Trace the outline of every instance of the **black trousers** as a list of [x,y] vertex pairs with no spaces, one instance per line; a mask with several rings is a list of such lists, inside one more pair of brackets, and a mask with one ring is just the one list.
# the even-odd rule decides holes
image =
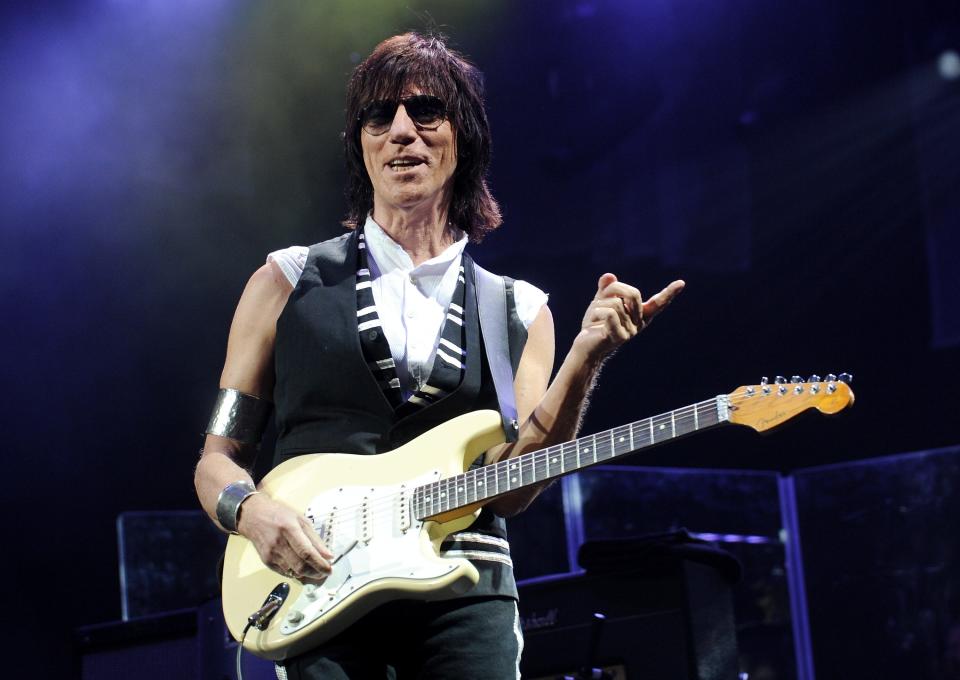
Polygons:
[[519,657],[523,646],[515,599],[502,597],[476,597],[437,602],[398,601],[382,606],[316,650],[286,661],[277,671],[280,678],[285,672],[288,680],[444,680],[519,680]]

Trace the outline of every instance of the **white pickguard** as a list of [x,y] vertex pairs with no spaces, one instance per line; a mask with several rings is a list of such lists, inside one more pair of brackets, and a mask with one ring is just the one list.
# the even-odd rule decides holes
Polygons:
[[424,551],[424,542],[420,534],[423,523],[412,517],[410,511],[410,491],[420,485],[440,478],[440,471],[433,471],[400,484],[376,487],[362,486],[346,486],[325,491],[312,499],[305,514],[333,553],[335,562],[331,573],[321,586],[307,585],[287,612],[279,631],[285,635],[294,633],[337,608],[347,596],[377,580],[387,578],[412,581],[434,579],[453,570],[455,566]]

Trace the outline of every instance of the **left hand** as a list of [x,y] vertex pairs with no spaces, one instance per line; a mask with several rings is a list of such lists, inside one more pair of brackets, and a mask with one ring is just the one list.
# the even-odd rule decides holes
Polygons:
[[574,341],[574,349],[583,353],[587,360],[600,361],[643,330],[683,289],[685,281],[675,280],[658,293],[647,300],[643,299],[639,290],[631,285],[619,281],[613,273],[605,273],[599,278],[597,294],[588,307],[582,321],[581,331]]

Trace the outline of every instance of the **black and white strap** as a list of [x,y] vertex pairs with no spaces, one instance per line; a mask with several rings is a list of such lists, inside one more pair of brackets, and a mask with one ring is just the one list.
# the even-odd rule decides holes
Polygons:
[[358,233],[357,306],[358,329],[364,357],[388,400],[396,411],[399,417],[403,417],[437,401],[458,387],[462,380],[466,361],[465,331],[464,326],[465,282],[463,264],[459,266],[457,283],[442,328],[435,360],[430,374],[426,382],[418,387],[405,402],[402,397],[402,391],[395,363],[376,308],[364,234],[362,228]]
[[395,410],[403,403],[401,387],[394,360],[377,311],[372,289],[372,280],[368,263],[364,233],[361,228],[358,232],[358,267],[356,277],[357,305],[357,321],[361,347],[366,361],[389,402]]
[[440,554],[445,557],[460,557],[475,560],[484,560],[497,562],[513,567],[508,540],[490,534],[473,531],[460,531],[450,535],[441,543]]

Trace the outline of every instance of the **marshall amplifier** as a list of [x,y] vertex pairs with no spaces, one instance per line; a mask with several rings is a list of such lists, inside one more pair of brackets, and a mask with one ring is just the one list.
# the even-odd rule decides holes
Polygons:
[[521,584],[519,605],[525,642],[521,666],[523,677],[528,680],[566,678],[606,678],[613,680],[738,680],[738,670],[731,586],[738,577],[739,565],[729,554],[673,533],[667,541],[610,541],[584,544],[579,562],[588,569],[584,574],[535,579]]

